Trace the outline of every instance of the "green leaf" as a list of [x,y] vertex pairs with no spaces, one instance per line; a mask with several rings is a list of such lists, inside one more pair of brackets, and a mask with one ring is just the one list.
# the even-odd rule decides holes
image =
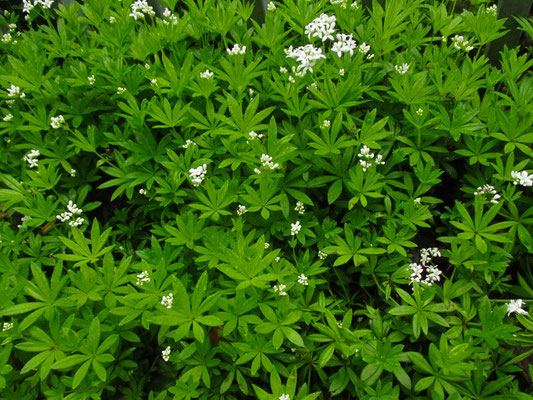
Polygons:
[[89,368],[91,364],[91,360],[88,360],[77,370],[74,376],[72,384],[72,388],[74,389],[79,386],[87,374]]
[[303,347],[304,347],[304,343],[302,338],[299,333],[295,330],[289,327],[284,326],[281,328],[286,337],[293,343],[298,346]]
[[89,359],[90,357],[86,355],[76,354],[75,355],[71,355],[64,358],[55,362],[52,366],[53,369],[67,369]]
[[101,381],[105,382],[106,380],[106,369],[95,359],[93,359],[92,364],[92,366],[98,377]]
[[323,350],[319,357],[318,362],[318,367],[320,368],[324,368],[334,353],[336,347],[335,343],[331,343]]

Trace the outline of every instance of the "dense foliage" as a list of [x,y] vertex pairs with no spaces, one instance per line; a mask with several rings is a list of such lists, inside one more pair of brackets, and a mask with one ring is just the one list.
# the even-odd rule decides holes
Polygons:
[[[533,297],[533,173],[533,85],[531,47],[505,48],[494,66],[485,55],[488,46],[507,32],[495,6],[479,0],[460,5],[453,1],[396,0],[366,8],[352,0],[270,2],[263,24],[252,19],[253,4],[236,0],[163,0],[168,9],[159,10],[142,0],[79,0],[66,6],[45,0],[26,0],[0,18],[6,30],[0,43],[0,314],[2,321],[0,360],[0,399],[332,399],[532,399],[533,321],[527,311]],[[522,18],[518,25],[531,36],[532,21]]]

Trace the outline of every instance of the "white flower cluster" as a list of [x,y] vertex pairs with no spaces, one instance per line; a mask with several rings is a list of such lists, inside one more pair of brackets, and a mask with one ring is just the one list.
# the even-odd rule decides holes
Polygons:
[[276,6],[275,5],[272,1],[267,4],[267,11],[272,11],[276,10]]
[[330,3],[333,5],[339,5],[342,7],[340,8],[346,9],[347,5],[346,0],[330,0]]
[[422,108],[418,108],[416,111],[416,114],[420,116],[422,116],[424,114],[424,110]]
[[239,205],[237,210],[237,214],[240,216],[244,214],[248,211],[246,207],[247,206],[241,205]]
[[487,8],[487,13],[492,14],[492,15],[497,17],[498,13],[498,8],[496,4],[493,5]]
[[262,154],[260,160],[263,166],[270,168],[272,170],[273,170],[279,167],[279,164],[277,163],[272,163],[272,157],[266,154]]
[[14,324],[9,322],[5,322],[3,323],[3,327],[2,331],[7,331],[13,328],[14,326]]
[[228,47],[227,51],[229,55],[236,55],[240,54],[242,55],[246,53],[246,46],[242,46],[237,43],[232,47],[234,48],[230,49]]
[[295,58],[299,64],[295,72],[297,76],[303,77],[308,71],[313,72],[313,68],[316,64],[319,59],[324,58],[325,60],[326,56],[322,52],[322,48],[316,48],[311,44],[307,44],[309,45],[299,47],[293,50],[292,44],[288,49],[284,49],[285,53],[288,58]]
[[340,76],[344,76],[345,74],[345,70],[343,69],[339,69],[339,74]]
[[138,273],[137,278],[136,285],[141,286],[145,283],[151,282],[150,281],[150,279],[148,271],[144,270],[146,271],[142,271],[139,275]]
[[119,94],[123,94],[126,90],[126,88],[120,87],[118,87],[117,90],[117,92],[115,93]]
[[187,149],[189,146],[197,144],[195,142],[189,139],[188,138],[183,146],[182,144],[182,148],[183,148]]
[[136,20],[139,18],[143,18],[145,14],[147,14],[154,17],[155,13],[152,7],[148,4],[147,0],[136,0],[131,6],[132,12],[128,15],[131,16]]
[[[11,35],[15,33],[16,25],[15,23],[8,24],[9,32],[3,34],[1,41],[6,44],[11,42],[14,44],[18,43],[17,42],[17,40],[13,40],[13,36]],[[18,34],[20,35],[20,31]]]
[[298,213],[303,215],[305,212],[305,208],[303,203],[299,201],[296,204],[295,208],[294,210],[298,212]]
[[327,253],[326,253],[323,251],[319,251],[318,254],[319,259],[322,260],[326,259],[327,257]]
[[527,171],[523,169],[523,171],[513,171],[512,170],[511,175],[514,180],[514,184],[516,185],[520,185],[528,187],[533,185],[533,174],[529,175]]
[[172,307],[173,301],[173,293],[171,293],[167,296],[163,296],[161,301],[161,305],[162,305],[168,309],[169,309]]
[[8,95],[8,97],[14,97],[23,98],[25,97],[25,93],[23,92],[21,92],[20,87],[19,87],[15,85],[11,85],[10,88],[7,89]]
[[266,242],[264,244],[264,249],[268,249],[270,247],[270,243]]
[[76,227],[80,225],[84,222],[84,218],[78,217],[74,220],[70,220],[73,215],[77,215],[82,214],[83,210],[77,207],[78,206],[71,201],[73,200],[69,200],[69,202],[67,206],[67,210],[69,210],[57,215],[56,214],[56,218],[62,222],[64,222],[69,221],[69,225],[73,227]]
[[249,135],[251,141],[252,140],[257,138],[260,139],[261,139],[265,136],[262,134],[257,134],[256,132],[252,131],[250,131],[248,135]]
[[163,15],[166,19],[162,22],[166,25],[173,24],[171,25],[176,25],[178,24],[178,20],[176,15],[174,15],[170,9],[166,8],[163,14]]
[[364,55],[366,55],[370,50],[370,45],[367,45],[364,41],[359,47],[359,52]]
[[369,168],[376,165],[383,165],[386,163],[382,160],[382,156],[378,154],[376,157],[374,153],[370,153],[370,149],[365,145],[360,151],[358,155],[360,159],[359,161],[362,167],[363,167],[363,171],[365,171]]
[[404,63],[400,65],[395,65],[395,68],[397,72],[401,75],[403,75],[407,73],[410,67],[411,66],[407,63]]
[[304,286],[308,286],[308,278],[302,273],[298,278],[298,283]]
[[210,80],[213,78],[214,75],[215,74],[207,69],[206,70],[200,73],[200,78]]
[[75,177],[77,173],[76,169],[72,168],[69,173],[70,173],[71,178],[72,177]]
[[206,164],[204,164],[196,168],[191,168],[189,171],[190,177],[194,186],[197,187],[201,184],[205,177],[206,171],[207,173],[207,168]]
[[36,159],[40,154],[39,150],[31,150],[28,154],[23,157],[23,160],[27,162],[28,162],[30,168],[37,167],[38,165],[38,159]]
[[475,48],[473,46],[469,45],[469,41],[464,38],[465,37],[460,35],[456,35],[452,38],[452,42],[455,48],[461,50],[462,50],[467,52]]
[[16,227],[20,229],[24,226],[24,222],[32,219],[32,217],[28,216],[23,216],[21,219],[21,224],[20,224]]
[[170,346],[167,346],[162,352],[162,357],[165,362],[168,362],[171,352],[171,350]]
[[60,115],[56,117],[51,117],[51,124],[50,122],[51,127],[55,129],[59,129],[65,122],[64,117],[61,115]]
[[352,56],[357,46],[356,42],[353,38],[352,34],[348,35],[344,34],[337,34],[336,37],[337,41],[333,43],[331,50],[336,53],[338,57],[341,57],[343,53],[347,52]]
[[291,224],[291,234],[292,236],[296,235],[300,232],[301,228],[301,225],[299,221],[295,222],[297,223]]
[[498,204],[499,200],[497,200],[501,197],[495,189],[494,187],[488,184],[485,184],[485,185],[478,187],[476,192],[474,192],[475,197],[476,196],[482,196],[488,194],[493,196],[492,200],[491,198],[491,203],[496,204]]
[[8,113],[8,114],[4,116],[2,120],[6,122],[10,121],[13,117],[14,116],[10,113]]
[[331,125],[331,124],[330,120],[324,120],[321,126],[319,127],[322,129],[326,129],[330,127]]
[[[411,283],[416,282],[420,282],[431,287],[432,283],[440,281],[440,276],[442,272],[435,266],[431,264],[433,257],[440,257],[441,255],[440,251],[436,248],[424,248],[420,250],[420,264],[412,263],[408,266],[413,272],[410,277]],[[425,271],[426,277],[422,280],[422,275]]]
[[324,13],[319,16],[321,17],[315,18],[310,24],[306,25],[304,33],[307,34],[309,39],[312,37],[316,37],[320,38],[323,42],[329,39],[333,40],[333,33],[335,32],[336,18],[334,15],[330,16]]
[[146,189],[142,188],[140,188],[138,192],[139,192],[140,195],[146,195],[147,192]]
[[290,400],[290,396],[287,394],[283,394],[277,399],[280,400]]
[[93,75],[89,76],[88,79],[89,85],[93,85],[95,82],[95,76]]
[[508,316],[512,313],[525,314],[529,313],[528,312],[522,309],[523,308],[521,307],[525,305],[523,301],[524,300],[518,299],[516,300],[512,300],[507,304],[507,308]]
[[35,7],[38,5],[40,5],[44,8],[50,9],[54,1],[55,0],[33,0],[33,2],[30,0],[23,0],[23,12],[27,14]]
[[280,296],[284,296],[288,294],[283,290],[286,288],[286,285],[282,284],[280,284],[279,287],[275,285],[273,288],[274,292],[278,294]]

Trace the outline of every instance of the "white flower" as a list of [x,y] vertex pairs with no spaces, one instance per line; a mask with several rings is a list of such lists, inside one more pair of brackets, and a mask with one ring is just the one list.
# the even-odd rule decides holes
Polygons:
[[291,74],[288,78],[289,82],[294,84],[295,83],[295,79]]
[[299,47],[294,50],[292,46],[283,50],[288,58],[295,58],[299,64],[296,70],[297,76],[304,76],[308,71],[313,72],[313,68],[316,64],[319,59],[327,57],[322,53],[322,48],[316,48],[311,44],[307,44],[309,45]]
[[73,200],[69,200],[67,207],[68,211],[73,214],[80,214],[84,211],[83,210],[77,207],[78,206],[71,201]]
[[507,308],[508,316],[513,313],[515,312],[519,314],[527,314],[528,312],[522,309],[522,306],[525,305],[523,301],[524,300],[519,299],[517,300],[512,300],[507,304]]
[[142,188],[139,189],[139,194],[144,195],[146,195],[147,191],[146,193],[146,189]]
[[246,207],[247,206],[241,205],[239,205],[237,210],[237,214],[240,216],[244,214],[248,211]]
[[[422,248],[420,251],[420,264],[412,263],[408,267],[413,271],[410,278],[411,283],[418,282],[430,286],[434,283],[440,281],[440,276],[442,272],[438,267],[431,264],[432,260],[432,257],[441,257],[441,254],[438,248]],[[426,277],[422,280],[422,275],[425,272]]]
[[10,88],[7,89],[8,95],[8,97],[18,97],[22,98],[25,97],[25,93],[23,92],[21,92],[20,87],[13,85],[11,85]]
[[498,8],[496,4],[492,5],[493,6],[488,7],[486,11],[494,16],[496,16],[497,18],[498,12]]
[[116,18],[114,16],[110,16],[109,18],[109,22],[111,23],[115,23],[116,22]]
[[38,160],[36,159],[40,154],[41,153],[37,150],[31,150],[28,154],[23,157],[23,160],[27,162],[28,163],[30,168],[37,167],[38,165]]
[[283,394],[277,399],[280,400],[290,400],[290,396],[287,394]]
[[282,284],[280,284],[279,287],[275,285],[273,288],[274,292],[278,294],[280,296],[284,296],[288,294],[283,290],[286,288],[286,285]]
[[419,197],[414,199],[414,204],[416,205],[420,205],[421,203],[421,198]]
[[264,243],[264,248],[267,249],[270,247],[270,244],[267,242]]
[[286,68],[284,67],[280,67],[280,73],[286,73],[288,72]]
[[69,221],[69,225],[73,227],[76,227],[82,225],[84,223],[84,219],[80,217],[77,217],[75,220]]
[[461,50],[462,50],[467,52],[475,48],[473,46],[469,45],[469,41],[464,38],[464,37],[459,35],[455,35],[452,39],[452,42],[455,48]]
[[29,216],[23,216],[21,219],[21,224],[20,224],[16,227],[20,229],[24,226],[24,222],[33,219]]
[[324,120],[321,126],[321,129],[326,129],[330,127],[331,126],[331,122],[328,120]]
[[151,282],[150,281],[150,279],[148,271],[145,270],[138,274],[137,277],[136,285],[141,286],[145,283]]
[[343,52],[347,52],[352,56],[357,45],[353,38],[352,34],[348,35],[344,34],[337,34],[336,37],[337,41],[332,46],[331,50],[336,53],[338,57],[341,57]]
[[214,75],[215,74],[207,69],[205,71],[200,73],[200,78],[209,80],[213,78]]
[[337,322],[337,327],[340,329],[342,329],[343,325],[342,322]]
[[277,163],[272,163],[272,157],[266,154],[262,154],[260,160],[263,166],[265,166],[273,170],[279,167],[279,164]]
[[308,284],[308,278],[303,274],[301,274],[298,278],[298,283],[302,285],[307,286]]
[[171,293],[170,292],[168,296],[163,296],[161,301],[161,305],[162,305],[168,309],[169,309],[172,307],[173,301],[173,294]]
[[410,65],[406,63],[402,63],[404,64],[394,66],[396,70],[399,74],[403,75],[407,73],[410,67]]
[[188,149],[187,148],[192,145],[193,145],[197,144],[196,143],[189,139],[188,138],[183,146],[182,144],[182,148]]
[[70,171],[70,175],[71,177],[75,177],[77,173],[76,169],[72,168]]
[[261,139],[265,136],[262,134],[258,134],[254,131],[250,131],[248,134],[250,138],[250,140],[253,140],[257,138],[260,139]]
[[528,187],[533,185],[533,174],[529,175],[527,171],[523,169],[523,171],[513,171],[512,170],[511,175],[514,180],[514,184],[516,185],[520,185]]
[[51,127],[55,129],[59,129],[65,122],[64,117],[61,115],[60,115],[56,117],[51,117],[51,124],[50,122]]
[[488,184],[485,184],[485,185],[478,187],[476,192],[474,192],[475,197],[476,196],[482,196],[486,194],[492,195],[494,197],[491,199],[491,203],[496,204],[498,204],[499,200],[501,197],[495,189],[494,187]]
[[3,323],[3,327],[2,331],[7,331],[13,328],[14,324],[9,322],[5,322]]
[[369,52],[370,48],[370,46],[363,42],[359,47],[359,52],[362,54],[367,54]]
[[257,169],[259,168],[254,168],[254,173],[259,175],[260,173],[261,175],[261,170]]
[[206,171],[207,173],[207,168],[206,164],[204,164],[196,168],[191,168],[189,171],[190,177],[194,186],[197,187],[201,184],[205,177]]
[[88,79],[89,85],[93,85],[95,82],[95,76],[93,75],[89,76]]
[[295,210],[300,214],[304,214],[305,212],[305,208],[303,203],[299,201],[296,203]]
[[301,225],[299,221],[295,222],[297,223],[291,224],[291,235],[296,235],[300,232],[301,228]]
[[366,57],[368,60],[372,59],[374,56],[374,54],[370,53],[372,54],[368,54]]
[[319,259],[324,260],[326,257],[327,259],[327,253],[323,252],[324,251],[319,251],[318,254]]
[[118,87],[117,90],[117,94],[123,94],[126,90],[126,89],[122,87]]
[[417,115],[422,116],[424,112],[425,111],[421,108],[418,108],[416,112]]
[[171,350],[170,346],[167,346],[162,352],[162,357],[165,362],[168,362],[171,352]]
[[359,5],[358,5],[357,1],[354,1],[351,5],[350,7],[355,10],[355,9],[359,9]]
[[136,0],[131,6],[132,11],[129,15],[133,17],[136,21],[139,17],[140,18],[144,17],[144,13],[154,17],[155,13],[152,7],[148,4],[147,0]]
[[268,11],[272,11],[276,10],[276,6],[275,5],[272,1],[267,4],[267,9]]
[[345,74],[345,70],[344,69],[340,69],[339,71],[339,75],[342,76],[346,75]]
[[335,31],[336,18],[335,15],[329,16],[326,14],[321,14],[320,17],[316,18],[310,23],[306,25],[304,33],[307,34],[309,39],[312,37],[317,37],[324,41],[328,39],[333,40],[333,34]]
[[11,34],[9,33],[5,33],[4,35],[3,33],[2,39],[1,39],[3,43],[7,43],[11,42],[12,38]]
[[242,55],[246,53],[246,46],[241,46],[241,45],[237,43],[232,47],[234,48],[230,49],[228,47],[227,51],[229,55],[235,55],[240,54]]
[[278,262],[279,262],[281,258],[278,256],[276,258],[275,256],[275,261]]
[[375,154],[374,153],[370,153],[370,149],[365,145],[361,149],[358,155],[360,159],[359,161],[362,167],[363,171],[365,171],[369,168],[378,165],[384,165],[385,163],[386,162],[382,161],[382,156],[380,155],[375,156]]
[[3,117],[3,121],[7,121],[6,122],[11,120],[13,117],[14,116],[10,113],[9,113]]
[[165,25],[169,25],[169,23],[172,23],[172,25],[176,25],[178,24],[178,20],[176,15],[174,15],[170,9],[166,8],[163,14],[163,16],[168,20],[163,20],[163,22]]
[[150,64],[146,63],[145,64],[144,66],[146,70],[149,70],[151,68]]
[[158,86],[158,82],[156,78],[154,78],[151,80],[151,84],[157,87]]

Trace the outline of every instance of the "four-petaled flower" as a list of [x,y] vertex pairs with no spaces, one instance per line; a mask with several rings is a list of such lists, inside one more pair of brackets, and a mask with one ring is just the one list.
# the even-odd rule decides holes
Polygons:
[[522,309],[522,306],[525,305],[523,301],[524,300],[518,299],[516,300],[512,300],[507,304],[507,308],[508,316],[513,313],[515,312],[519,314],[527,314],[528,312]]

